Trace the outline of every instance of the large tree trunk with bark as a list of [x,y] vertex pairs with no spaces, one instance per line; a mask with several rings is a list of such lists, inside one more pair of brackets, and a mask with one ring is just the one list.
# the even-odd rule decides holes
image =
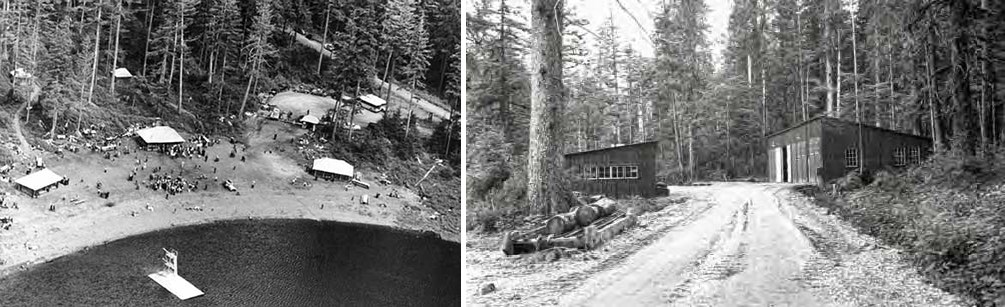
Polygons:
[[566,183],[563,177],[564,158],[561,153],[560,141],[562,132],[560,116],[564,113],[564,92],[562,80],[562,44],[561,31],[559,27],[560,15],[563,9],[560,0],[532,0],[532,6],[531,74],[531,103],[527,174],[527,201],[531,207],[543,213],[549,213],[566,210],[568,205],[565,201]]

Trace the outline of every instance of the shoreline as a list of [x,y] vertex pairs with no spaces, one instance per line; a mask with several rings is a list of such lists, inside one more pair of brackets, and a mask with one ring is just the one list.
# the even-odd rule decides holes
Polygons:
[[[287,219],[354,224],[366,226],[387,227],[396,231],[403,231],[417,234],[432,233],[441,240],[460,244],[459,237],[432,230],[400,224],[388,218],[387,214],[377,217],[343,210],[346,204],[336,204],[335,208],[327,209],[311,209],[300,196],[295,201],[283,203],[277,199],[279,195],[265,196],[252,203],[244,203],[243,196],[214,197],[215,203],[201,205],[202,211],[186,211],[183,207],[192,207],[191,199],[176,201],[174,205],[158,206],[161,210],[152,212],[144,210],[136,216],[124,216],[112,215],[88,224],[74,223],[78,228],[55,227],[56,231],[44,231],[45,234],[24,242],[24,252],[20,253],[5,248],[5,263],[0,266],[0,278],[5,278],[43,263],[84,250],[136,235],[182,227],[241,220],[254,220]],[[28,226],[25,232],[41,233],[44,223],[36,223]],[[151,199],[147,198],[121,207],[140,207],[139,202],[148,203]],[[70,218],[80,222],[88,219],[89,215],[76,215]],[[199,198],[206,195],[193,194],[176,196],[180,198]],[[46,241],[37,245],[30,243],[36,240]],[[273,206],[278,201],[283,205]],[[295,206],[298,202],[303,206]]]

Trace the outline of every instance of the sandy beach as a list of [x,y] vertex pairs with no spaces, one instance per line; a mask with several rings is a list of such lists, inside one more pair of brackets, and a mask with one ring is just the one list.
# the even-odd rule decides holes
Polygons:
[[[306,165],[292,158],[297,155],[290,139],[304,130],[279,122],[266,121],[258,131],[247,133],[247,148],[239,144],[236,157],[228,157],[233,146],[225,141],[207,149],[207,160],[201,156],[173,159],[164,154],[138,150],[131,139],[123,138],[122,143],[132,149],[130,154],[107,160],[102,154],[83,149],[78,153],[67,153],[62,157],[38,153],[50,169],[69,178],[70,183],[33,199],[14,189],[12,184],[2,184],[7,204],[17,203],[19,209],[0,209],[0,217],[10,217],[15,220],[10,230],[0,230],[0,277],[42,262],[89,247],[133,235],[178,226],[234,219],[297,218],[383,225],[401,229],[436,232],[445,240],[459,242],[459,232],[441,224],[434,209],[424,204],[414,192],[401,186],[379,184],[376,179],[381,174],[362,169],[362,180],[371,184],[370,190],[348,185],[343,181],[316,180],[304,170]],[[170,195],[162,190],[156,191],[126,179],[134,168],[141,168],[145,162],[147,169],[137,171],[136,180],[145,180],[159,166],[160,173],[199,179],[197,191]],[[19,163],[10,173],[13,178],[25,175],[28,166]],[[239,192],[228,191],[220,185],[226,179],[234,180]],[[111,192],[108,199],[98,198],[97,182],[102,184],[102,191]],[[363,195],[369,196],[369,204],[360,204]],[[391,192],[399,194],[399,198],[387,197]],[[50,205],[55,205],[55,211],[49,211]]]

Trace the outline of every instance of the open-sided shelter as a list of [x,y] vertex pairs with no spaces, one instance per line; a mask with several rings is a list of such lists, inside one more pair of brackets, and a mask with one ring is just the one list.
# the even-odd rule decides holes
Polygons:
[[635,144],[605,148],[569,154],[565,155],[566,167],[570,168],[579,175],[574,177],[572,186],[575,190],[589,194],[603,194],[610,197],[619,198],[635,195],[645,197],[651,197],[656,196],[656,180],[657,166],[656,162],[657,142],[647,142]]
[[772,182],[806,183],[821,184],[841,177],[854,170],[861,168],[867,171],[875,171],[885,168],[899,168],[922,161],[929,156],[933,144],[930,138],[830,117],[820,116],[769,135],[767,152],[768,162],[768,173]]
[[166,149],[167,147],[184,143],[185,141],[174,129],[166,126],[158,126],[144,129],[136,131],[140,145],[149,149],[154,148]]
[[319,159],[315,159],[311,168],[312,173],[320,178],[329,179],[350,179],[354,178],[354,167],[346,161],[330,158],[321,158]]
[[17,188],[33,197],[39,196],[41,192],[48,192],[52,188],[58,186],[58,183],[63,180],[63,177],[46,168],[20,178],[15,181]]
[[312,131],[319,123],[320,125],[320,120],[317,116],[311,115],[307,114],[309,115],[304,115],[299,121],[303,124],[305,128],[310,128]]

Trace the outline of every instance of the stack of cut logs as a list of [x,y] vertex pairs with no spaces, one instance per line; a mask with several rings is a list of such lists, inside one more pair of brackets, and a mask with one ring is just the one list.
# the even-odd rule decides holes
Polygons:
[[611,239],[635,222],[635,212],[631,209],[626,212],[617,208],[616,202],[610,199],[601,197],[595,197],[595,201],[588,203],[582,200],[580,205],[573,208],[568,212],[555,215],[546,221],[546,225],[524,233],[514,232],[508,233],[504,236],[501,249],[507,255],[531,253],[557,247],[584,249],[592,249]]

